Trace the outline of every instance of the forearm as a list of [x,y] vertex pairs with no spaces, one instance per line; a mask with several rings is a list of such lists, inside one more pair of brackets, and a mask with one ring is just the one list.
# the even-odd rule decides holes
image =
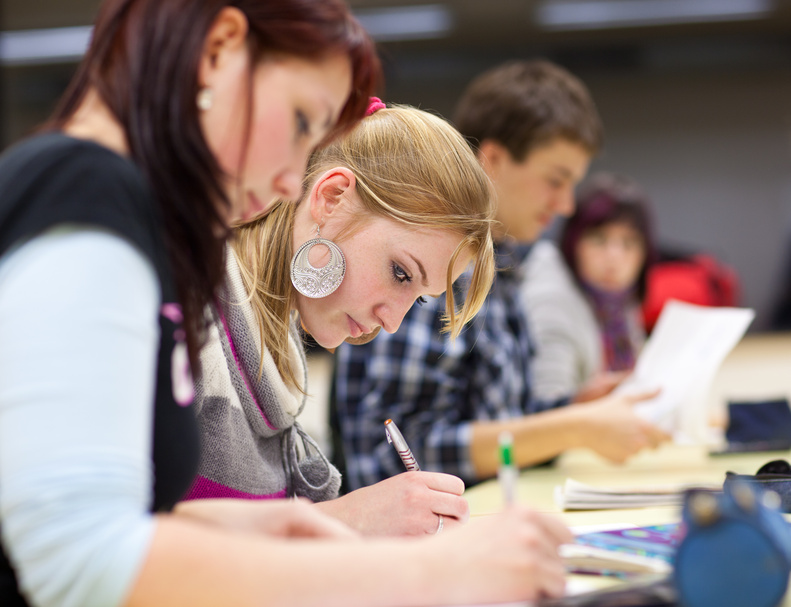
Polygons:
[[357,521],[362,513],[360,511],[355,500],[348,500],[345,495],[338,498],[322,502],[318,502],[312,505],[322,513],[336,519],[353,528],[356,528],[355,521]]
[[[292,607],[322,605],[386,607],[392,605],[404,606],[436,603],[438,592],[430,576],[429,562],[420,563],[420,551],[413,548],[413,541],[303,540],[271,538],[230,533],[168,515],[158,517],[153,541],[140,575],[131,591],[126,607],[144,607],[185,604],[194,607],[232,605],[238,607],[262,605]],[[396,571],[398,575],[398,593],[386,593],[385,584]]]
[[514,444],[514,457],[519,468],[538,464],[558,455],[568,449],[582,446],[583,428],[583,411],[574,406],[567,406],[505,421],[475,422],[472,427],[472,439],[470,449],[471,458],[476,471],[480,478],[489,478],[496,475],[499,464],[498,440],[501,433],[505,431],[512,433]]

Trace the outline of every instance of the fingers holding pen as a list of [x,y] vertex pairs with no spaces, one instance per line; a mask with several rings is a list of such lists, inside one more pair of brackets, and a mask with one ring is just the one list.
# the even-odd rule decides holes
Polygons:
[[[437,529],[447,530],[460,526],[469,520],[469,504],[463,496],[464,484],[458,477],[442,473],[420,472],[406,472],[387,480],[401,484],[400,496],[403,506],[415,515],[427,520],[424,525],[426,533],[435,533]],[[441,527],[438,520],[441,515],[444,521]]]
[[[562,596],[565,586],[565,568],[559,553],[559,545],[573,540],[570,532],[559,520],[515,504],[494,516],[477,518],[458,532],[437,538],[447,549],[443,573],[450,571],[472,571],[454,582],[464,590],[464,600],[468,602],[485,592],[487,601],[535,600],[540,598]],[[493,588],[497,596],[492,596]]]
[[430,519],[437,516],[437,527],[433,528],[433,519],[428,524],[428,529],[423,528],[425,533],[438,533],[443,531],[446,525],[452,527],[465,523],[469,518],[469,507],[467,501],[463,498],[464,484],[459,478],[447,474],[422,472],[417,461],[397,425],[391,418],[384,422],[386,437],[403,462],[407,472],[385,481],[399,482],[411,489],[406,493],[402,493],[400,498],[409,512],[415,512],[415,521],[425,517],[427,506]]
[[558,517],[540,513],[532,509],[522,506],[514,505],[509,507],[504,511],[503,516],[509,516],[516,520],[515,525],[521,525],[528,529],[535,527],[538,531],[537,537],[541,538],[544,551],[552,555],[556,555],[558,549],[561,544],[573,542],[574,538],[567,526]]
[[560,596],[564,593],[566,570],[559,553],[560,544],[572,542],[573,536],[566,526],[558,518],[539,513],[528,508],[517,506],[510,506],[500,515],[506,519],[506,524],[513,534],[514,540],[517,544],[518,553],[515,563],[530,582],[535,592],[527,598],[533,599],[547,596],[552,597]]
[[444,473],[422,471],[415,473],[405,473],[408,474],[415,474],[422,477],[423,481],[428,488],[435,491],[460,496],[464,493],[465,487],[463,480],[453,475]]
[[465,489],[464,482],[459,478],[450,474],[427,472],[405,473],[411,475],[417,475],[420,481],[430,493],[429,500],[432,505],[432,511],[438,515],[442,515],[445,519],[445,528],[458,526],[467,522],[470,516],[469,505],[466,499],[462,497]]
[[435,534],[440,527],[440,514],[442,518],[442,532],[466,523],[469,518],[469,506],[462,494],[464,485],[460,479],[445,474],[416,472],[405,472],[371,485],[351,492],[337,499],[317,504],[319,508],[333,513],[354,528],[367,535],[414,535]]

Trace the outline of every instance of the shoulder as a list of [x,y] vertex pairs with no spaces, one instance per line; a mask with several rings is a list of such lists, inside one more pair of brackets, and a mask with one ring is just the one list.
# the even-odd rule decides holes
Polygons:
[[539,241],[525,261],[521,297],[528,310],[528,316],[533,323],[546,320],[547,317],[559,317],[588,324],[595,323],[589,304],[557,247],[549,241]]
[[105,194],[115,194],[115,198],[139,198],[149,194],[146,182],[136,165],[130,160],[94,142],[78,139],[59,133],[47,133],[26,140],[10,148],[0,158],[0,191],[12,197],[24,196],[28,199],[56,194],[70,198],[76,195]]
[[0,254],[16,242],[35,235],[59,224],[75,224],[97,226],[109,229],[127,238],[153,258],[161,257],[164,252],[161,242],[159,209],[143,174],[133,162],[96,143],[73,138],[60,133],[48,133],[30,138],[8,149],[0,158]]
[[131,176],[137,173],[132,162],[108,148],[89,140],[75,138],[59,132],[51,132],[42,134],[25,139],[7,149],[0,157],[0,175],[4,179],[13,171],[18,175],[42,173],[60,168],[92,171],[98,175],[107,170],[115,170],[120,175],[126,174]]
[[523,263],[522,272],[523,287],[522,291],[528,299],[536,299],[561,296],[566,297],[581,298],[582,295],[572,273],[555,244],[548,241],[538,241]]
[[549,240],[539,240],[532,248],[522,264],[523,279],[527,282],[534,284],[553,283],[560,284],[573,283],[573,277],[557,246]]

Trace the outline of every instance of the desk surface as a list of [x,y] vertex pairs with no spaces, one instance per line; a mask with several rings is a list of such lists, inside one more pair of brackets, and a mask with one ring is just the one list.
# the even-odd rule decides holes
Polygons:
[[771,399],[780,397],[791,398],[791,333],[764,334],[748,335],[740,341],[723,362],[712,383],[708,398],[708,406],[711,411],[723,410],[728,401]]
[[[679,483],[696,484],[722,484],[727,470],[743,474],[754,474],[760,466],[772,459],[791,458],[791,451],[713,456],[709,456],[704,447],[692,446],[666,445],[654,451],[641,453],[624,465],[611,464],[594,454],[584,451],[569,451],[549,466],[525,470],[520,475],[517,486],[517,501],[543,512],[558,514],[569,526],[604,524],[620,522],[639,525],[671,522],[678,519],[678,507],[660,507],[562,512],[555,503],[554,490],[569,478],[596,486],[616,486],[655,485]],[[495,479],[472,487],[465,492],[473,516],[491,514],[502,509],[502,493]]]
[[[791,457],[791,453],[760,453],[709,457],[703,447],[667,445],[655,451],[641,453],[624,465],[612,465],[591,452],[571,451],[564,454],[551,466],[526,470],[520,477],[517,494],[520,501],[545,512],[559,512],[553,501],[554,487],[563,483],[567,477],[595,485],[628,485],[674,483],[721,483],[727,470],[753,475],[764,462],[781,457]],[[725,409],[729,400],[754,400],[782,397],[791,398],[791,333],[747,335],[727,356],[714,379],[708,396],[710,409]],[[628,516],[631,520],[623,521],[636,524],[650,524],[654,517],[661,517],[660,523],[675,515],[673,507],[614,511],[563,512],[563,517],[570,526],[616,521],[618,516]],[[490,513],[501,508],[501,494],[493,480],[469,489],[466,493],[473,515]]]
[[[773,459],[791,459],[791,451],[709,456],[706,448],[699,446],[666,445],[654,451],[641,453],[624,465],[611,464],[593,453],[585,451],[569,451],[558,458],[552,465],[525,470],[520,475],[517,487],[517,501],[544,512],[555,513],[569,526],[580,526],[614,524],[650,525],[678,521],[679,507],[661,507],[561,512],[554,500],[554,489],[570,478],[593,485],[610,486],[652,485],[670,483],[690,483],[722,484],[726,470],[744,474],[754,474],[761,465]],[[711,407],[724,409],[728,401],[785,397],[791,399],[791,334],[746,336],[724,361],[713,383],[709,396]],[[465,492],[473,517],[498,512],[502,507],[502,494],[497,482],[493,480],[476,485]],[[791,607],[791,592],[782,605]]]

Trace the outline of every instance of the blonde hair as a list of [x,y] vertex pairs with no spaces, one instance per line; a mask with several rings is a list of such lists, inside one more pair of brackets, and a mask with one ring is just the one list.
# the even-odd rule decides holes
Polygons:
[[[261,332],[261,341],[269,350],[280,373],[289,384],[298,386],[287,355],[293,291],[289,270],[293,247],[294,210],[308,195],[317,177],[327,170],[340,166],[348,168],[356,177],[356,191],[362,203],[363,213],[334,240],[339,243],[364,222],[366,215],[383,217],[409,226],[449,230],[463,237],[452,256],[447,271],[446,310],[443,318],[444,328],[454,339],[481,308],[489,292],[494,274],[494,261],[491,231],[493,216],[492,192],[489,180],[463,137],[446,121],[425,111],[406,106],[395,106],[380,110],[364,119],[351,133],[312,154],[306,174],[303,197],[297,204],[278,200],[267,215],[237,228],[232,242]],[[471,253],[474,264],[467,293],[461,308],[457,310],[452,289],[454,265],[465,250]]]

